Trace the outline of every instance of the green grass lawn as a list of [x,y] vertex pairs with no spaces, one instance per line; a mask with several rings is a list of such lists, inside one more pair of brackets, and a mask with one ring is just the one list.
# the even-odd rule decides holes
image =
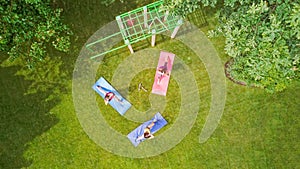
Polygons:
[[[180,169],[233,168],[300,168],[300,147],[298,142],[300,135],[299,108],[300,96],[300,82],[294,82],[283,93],[269,94],[261,89],[241,86],[227,80],[226,106],[221,120],[218,127],[208,141],[202,144],[199,143],[199,136],[210,109],[211,97],[210,81],[204,65],[195,54],[178,41],[170,41],[166,38],[159,37],[156,49],[176,51],[176,55],[193,71],[199,89],[200,99],[200,109],[196,121],[188,135],[174,148],[157,156],[137,159],[119,156],[107,151],[93,141],[83,130],[77,118],[72,97],[72,75],[75,62],[83,45],[92,34],[105,24],[113,20],[114,16],[148,3],[148,1],[138,5],[132,1],[128,2],[123,5],[118,2],[113,6],[107,8],[100,5],[100,1],[89,1],[72,0],[56,4],[64,8],[64,16],[67,23],[71,25],[74,34],[72,51],[67,54],[51,51],[51,59],[36,68],[36,72],[23,71],[20,63],[11,64],[6,61],[7,56],[2,52],[0,72],[1,76],[0,109],[0,168],[6,169],[19,168],[79,168],[90,169],[101,168],[105,169],[116,168],[128,169],[143,168],[176,168]],[[129,100],[139,111],[146,111],[151,106],[149,100],[150,91],[155,69],[145,69],[134,77],[129,86]],[[125,135],[140,124],[124,119],[109,106],[105,106],[101,98],[95,93],[99,107],[108,123],[121,133]],[[164,111],[164,116],[170,124],[156,134],[160,134],[174,123],[178,115],[179,108],[178,104],[182,98],[178,96],[178,83],[171,77],[167,98],[167,105]],[[128,57],[129,51],[111,53],[105,57],[102,66],[110,68],[114,68]],[[229,59],[223,52],[224,38],[211,39],[221,58],[223,64]],[[112,79],[112,72],[99,68],[97,75]],[[200,28],[204,33],[213,27],[215,22],[209,14],[208,19],[209,25]],[[148,92],[137,92],[137,84],[142,81]],[[145,48],[150,46],[144,40]],[[137,43],[133,48],[138,48]],[[190,55],[189,59],[184,57]]]

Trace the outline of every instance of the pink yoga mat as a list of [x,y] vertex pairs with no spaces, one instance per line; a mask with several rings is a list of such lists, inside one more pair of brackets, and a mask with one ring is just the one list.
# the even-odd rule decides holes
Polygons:
[[[152,93],[160,95],[166,96],[167,91],[170,77],[174,59],[175,58],[175,54],[167,52],[161,51],[159,60],[158,65],[156,71],[154,82],[152,88]],[[160,69],[164,69],[165,70],[164,72],[166,73],[162,73],[158,70]],[[168,58],[170,59],[167,59]]]

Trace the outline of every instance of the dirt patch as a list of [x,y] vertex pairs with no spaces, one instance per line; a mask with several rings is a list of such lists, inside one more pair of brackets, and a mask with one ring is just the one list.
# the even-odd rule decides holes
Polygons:
[[234,79],[231,75],[229,71],[229,69],[234,60],[233,59],[232,57],[231,59],[226,62],[224,66],[225,70],[225,74],[227,78],[231,80],[233,82],[240,85],[247,86],[247,84],[245,82]]

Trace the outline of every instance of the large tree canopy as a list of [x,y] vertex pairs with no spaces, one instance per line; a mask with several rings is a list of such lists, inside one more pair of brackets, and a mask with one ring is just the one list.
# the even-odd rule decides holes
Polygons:
[[26,61],[28,66],[32,67],[37,61],[42,61],[47,54],[46,47],[50,44],[56,49],[60,51],[67,52],[69,49],[71,32],[67,26],[63,24],[60,18],[62,10],[60,9],[51,9],[49,0],[41,1],[43,0],[0,0],[0,50],[8,53],[11,60],[13,60],[20,57]]
[[[231,76],[237,80],[246,82],[249,85],[253,85],[265,88],[268,92],[283,91],[292,79],[299,79],[300,43],[300,6],[299,1],[287,0],[270,0],[266,1],[260,0],[224,0],[222,8],[218,11],[217,15],[219,20],[219,24],[217,28],[209,33],[211,37],[219,35],[223,35],[226,40],[225,52],[234,59],[228,70]],[[217,2],[204,0],[191,0],[187,1],[177,0],[165,0],[165,7],[169,9],[172,13],[180,14],[184,16],[195,10],[200,2],[205,6],[215,6]]]

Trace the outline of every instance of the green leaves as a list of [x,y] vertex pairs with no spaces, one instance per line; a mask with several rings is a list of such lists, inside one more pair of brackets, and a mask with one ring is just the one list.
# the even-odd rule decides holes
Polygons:
[[293,6],[292,11],[286,22],[288,25],[293,31],[291,32],[292,36],[295,36],[299,41],[300,37],[300,4],[298,3],[294,3]]
[[56,40],[52,41],[53,46],[58,50],[64,52],[68,52],[69,49],[71,44],[70,41],[70,37],[68,36],[64,36],[66,37],[57,37]]
[[41,2],[41,0],[23,0],[26,2],[24,3],[31,4],[36,4]]
[[167,10],[173,15],[185,17],[189,14],[200,8],[200,4],[202,4],[205,6],[210,6],[214,7],[216,5],[217,1],[218,0],[164,0],[163,7],[163,8]]
[[243,81],[250,85],[258,86],[264,88],[271,93],[285,89],[292,79],[299,77],[299,60],[297,60],[299,53],[299,48],[294,44],[299,44],[299,39],[297,36],[300,30],[299,19],[300,9],[298,4],[291,5],[291,2],[287,1],[282,2],[272,1],[260,1],[255,3],[251,3],[246,1],[240,1],[237,6],[237,2],[228,0],[223,3],[231,8],[223,8],[219,15],[220,23],[217,29],[213,31],[208,35],[212,36],[223,35],[226,39],[225,52],[235,59],[230,68],[230,74],[239,81]]
[[[101,0],[101,4],[106,5],[104,6],[108,6],[115,2],[115,0]],[[124,3],[124,0],[120,0],[121,3]]]
[[[264,88],[269,92],[281,91],[289,84],[291,80],[299,78],[299,73],[300,33],[300,5],[290,0],[280,1],[282,0],[271,0],[267,1],[263,0],[225,0],[222,8],[216,13],[219,20],[219,25],[215,30],[209,31],[208,37],[211,37],[223,35],[225,38],[225,51],[230,57],[234,58],[234,61],[229,69],[230,75],[240,81],[244,81],[249,85],[254,85]],[[179,0],[164,0],[164,6],[172,13],[178,15],[185,16],[196,9],[201,2],[205,6],[214,6],[218,1],[196,0],[183,1]]]
[[70,45],[70,37],[72,33],[68,27],[62,23],[60,18],[62,9],[57,9],[55,10],[51,9],[49,0],[45,1],[35,0],[22,0],[12,1],[0,0],[0,24],[0,50],[8,53],[11,61],[15,60],[17,58],[21,58],[27,62],[28,67],[33,67],[36,62],[42,61],[46,54],[46,46],[50,46],[47,44],[52,44],[54,48],[58,49],[59,51],[68,52]]
[[45,45],[44,47],[43,43],[41,43],[35,42],[31,44],[31,48],[29,54],[29,55],[31,58],[35,58],[35,60],[42,61],[44,56],[45,56],[46,51],[45,50]]

